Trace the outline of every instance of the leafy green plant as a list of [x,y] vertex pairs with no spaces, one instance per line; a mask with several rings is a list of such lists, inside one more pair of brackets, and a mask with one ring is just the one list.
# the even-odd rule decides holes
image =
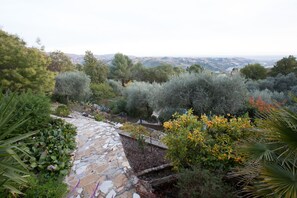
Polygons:
[[120,98],[116,98],[110,102],[109,106],[111,110],[112,113],[114,114],[118,114],[124,112],[126,112],[126,107],[127,101],[122,97],[118,97]]
[[63,182],[63,178],[61,177],[48,177],[42,174],[37,177],[32,176],[29,180],[29,187],[26,189],[24,198],[36,198],[34,197],[43,198],[64,198],[67,192],[67,185]]
[[8,193],[15,194],[22,194],[22,192],[18,190],[20,186],[26,185],[27,181],[26,177],[28,176],[27,167],[21,159],[20,155],[27,154],[18,144],[18,142],[27,138],[36,132],[32,132],[20,135],[13,135],[14,131],[20,127],[28,121],[27,115],[23,115],[22,117],[17,117],[19,118],[16,122],[12,123],[9,121],[14,118],[17,111],[17,104],[15,99],[13,95],[3,95],[0,90],[0,154],[0,192],[3,196],[7,196]]
[[112,87],[107,83],[101,83],[99,84],[91,83],[90,89],[91,87],[92,94],[91,98],[93,102],[98,103],[100,103],[102,99],[107,99],[115,97],[115,94]]
[[163,139],[163,140],[168,147],[167,156],[173,163],[176,169],[180,169],[180,168],[198,165],[211,169],[222,169],[226,170],[237,165],[242,164],[243,157],[236,149],[242,139],[248,135],[245,130],[251,128],[249,118],[232,118],[228,119],[221,116],[216,116],[209,118],[205,115],[201,115],[201,120],[198,120],[198,117],[193,115],[192,110],[189,110],[187,114],[179,115],[175,115],[176,119],[171,121],[165,122],[163,125],[167,134]]
[[123,124],[124,125],[120,127],[120,129],[129,133],[133,136],[132,137],[138,138],[139,135],[142,135],[149,136],[150,134],[149,130],[145,127],[141,125],[131,123],[127,122]]
[[102,113],[98,112],[99,113],[96,113],[94,117],[96,121],[104,121],[105,119],[104,115]]
[[60,105],[60,107],[59,105],[55,111],[55,115],[63,117],[65,117],[69,116],[70,112],[70,109],[65,105]]
[[198,167],[193,167],[195,168],[187,169],[182,169],[177,185],[179,189],[179,197],[192,198],[214,198],[235,197],[232,193],[233,189],[222,181],[222,174],[212,173],[209,170]]
[[[50,119],[50,100],[46,95],[42,94],[38,94],[30,92],[25,92],[27,93],[23,93],[15,95],[14,99],[16,104],[17,111],[15,111],[14,116],[10,118],[9,122],[11,125],[16,122],[23,117],[26,116],[30,119],[22,125],[23,126],[18,128],[13,132],[16,134],[21,134],[26,133],[32,131],[38,130],[41,128],[46,127]],[[10,93],[7,94],[10,95]]]
[[26,157],[26,162],[32,170],[49,174],[50,175],[67,175],[68,171],[71,166],[71,162],[70,158],[73,150],[76,146],[75,140],[76,130],[74,126],[66,123],[60,119],[53,119],[47,128],[41,130],[39,134],[33,137],[29,143],[28,149],[30,153],[30,157]]

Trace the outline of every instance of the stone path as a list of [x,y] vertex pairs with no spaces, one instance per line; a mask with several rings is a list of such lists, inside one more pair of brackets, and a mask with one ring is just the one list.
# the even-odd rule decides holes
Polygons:
[[132,173],[131,169],[127,160],[116,128],[110,124],[102,122],[98,122],[90,118],[85,117],[76,112],[70,115],[73,118],[62,118],[77,127],[77,135],[76,139],[77,143],[77,149],[75,152],[73,166],[70,173],[66,178],[65,181],[69,186],[70,192],[67,197],[72,198],[89,197],[124,198],[137,198],[141,197],[135,192],[134,184],[137,184],[137,178]]

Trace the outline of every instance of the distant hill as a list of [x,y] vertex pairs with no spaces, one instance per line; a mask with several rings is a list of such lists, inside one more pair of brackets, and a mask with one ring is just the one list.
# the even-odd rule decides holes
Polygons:
[[[170,64],[174,66],[178,66],[184,68],[186,68],[194,64],[198,64],[202,66],[207,69],[214,71],[219,71],[221,72],[230,71],[234,68],[241,68],[248,64],[259,63],[265,67],[272,67],[276,61],[281,59],[283,57],[253,57],[249,58],[243,57],[166,57],[143,57],[129,56],[133,61],[134,63],[141,62],[144,66],[149,67],[154,67],[163,64]],[[95,55],[96,58],[110,65],[115,54],[108,54],[106,55]],[[71,59],[75,63],[82,63],[84,55],[67,54]]]

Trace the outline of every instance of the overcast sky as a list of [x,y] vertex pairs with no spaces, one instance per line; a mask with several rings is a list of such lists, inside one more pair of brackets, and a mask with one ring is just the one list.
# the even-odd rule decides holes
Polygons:
[[69,53],[83,54],[87,49],[96,54],[110,54],[118,52],[130,55],[143,56],[236,56],[259,55],[282,55],[297,54],[297,0],[169,0],[34,0],[0,0],[0,27],[7,32],[18,35],[26,41],[29,46],[35,45],[36,38],[39,37],[46,51],[60,50]]

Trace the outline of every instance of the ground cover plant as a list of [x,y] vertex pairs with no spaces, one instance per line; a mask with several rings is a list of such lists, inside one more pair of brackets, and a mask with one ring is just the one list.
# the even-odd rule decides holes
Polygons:
[[[50,102],[49,98],[42,94],[35,94],[31,92],[16,94],[8,92],[5,94],[0,93],[0,135],[1,153],[7,153],[1,157],[2,168],[0,193],[3,197],[12,196],[19,196],[16,194],[21,194],[22,196],[33,197],[34,192],[42,194],[46,197],[46,194],[55,195],[49,197],[60,197],[68,191],[63,181],[63,177],[67,174],[71,164],[70,158],[72,150],[75,148],[75,129],[72,125],[67,124],[63,121],[50,118]],[[26,195],[27,190],[31,191]]]

